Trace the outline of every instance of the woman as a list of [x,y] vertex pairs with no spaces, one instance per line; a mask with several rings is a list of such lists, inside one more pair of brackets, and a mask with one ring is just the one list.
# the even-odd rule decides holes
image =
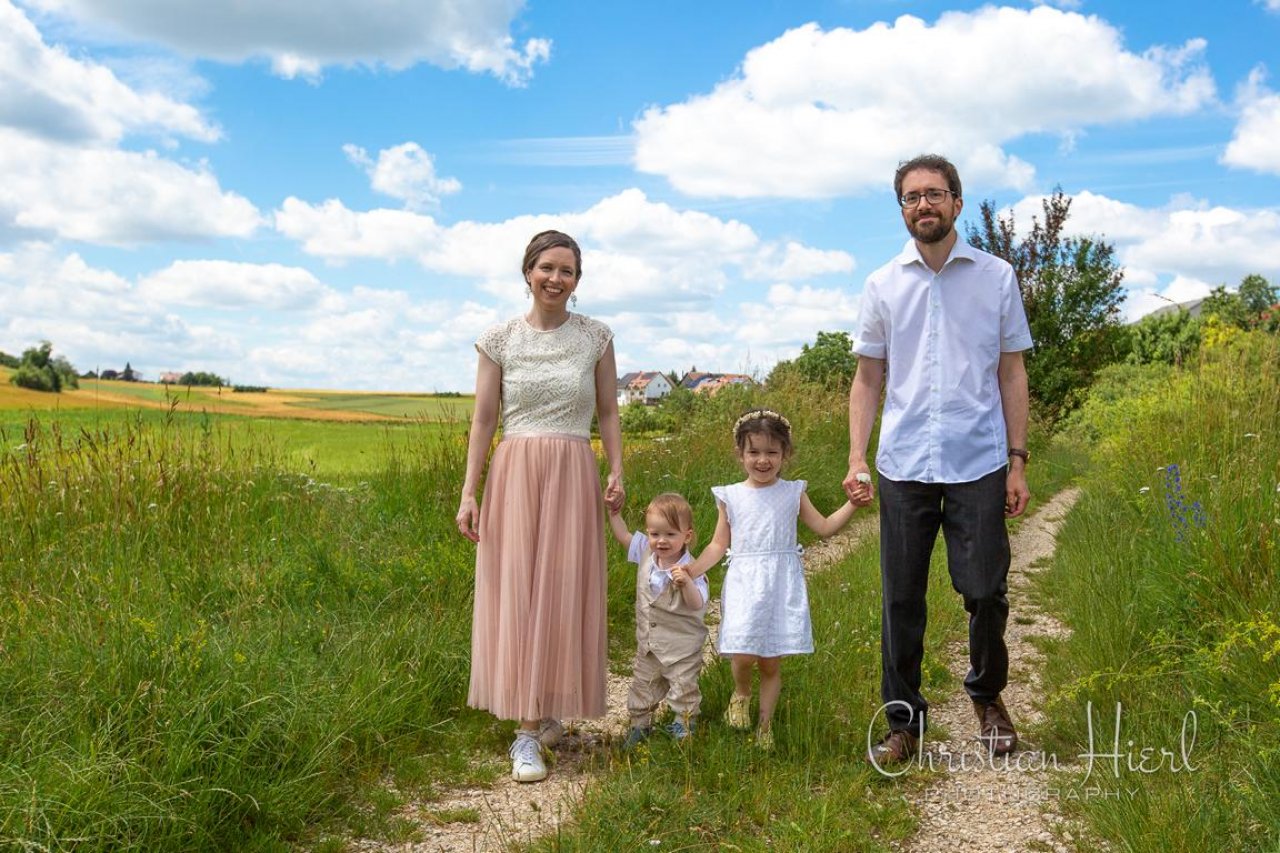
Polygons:
[[[478,543],[469,704],[520,723],[510,751],[515,781],[536,782],[547,776],[538,734],[541,720],[558,729],[558,718],[597,718],[605,713],[606,630],[604,520],[597,461],[589,440],[592,415],[596,414],[610,472],[603,498],[610,508],[620,508],[624,499],[615,360],[611,331],[602,323],[567,310],[581,277],[581,251],[573,238],[554,230],[535,235],[524,253],[523,272],[532,304],[529,312],[485,331],[480,337],[475,406],[457,525],[464,536]],[[482,510],[475,495],[497,424],[500,409],[504,435],[490,461]]]

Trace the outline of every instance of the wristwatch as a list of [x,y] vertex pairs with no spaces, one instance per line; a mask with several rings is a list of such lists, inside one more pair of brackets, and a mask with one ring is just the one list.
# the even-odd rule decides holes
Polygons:
[[1009,448],[1008,452],[1008,456],[1021,458],[1025,464],[1029,463],[1030,453],[1028,450],[1020,448]]

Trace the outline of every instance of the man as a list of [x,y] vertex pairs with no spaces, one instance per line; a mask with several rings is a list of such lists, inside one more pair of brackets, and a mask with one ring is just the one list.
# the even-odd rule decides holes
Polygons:
[[969,615],[970,670],[964,682],[979,721],[979,736],[993,754],[1004,755],[1016,749],[1016,732],[999,694],[1007,684],[1008,658],[1004,635],[1008,612],[1007,579],[1010,557],[1005,518],[1021,515],[1030,499],[1025,477],[1028,392],[1022,353],[1033,345],[1013,270],[1007,262],[967,245],[957,234],[954,224],[963,207],[960,179],[954,165],[938,155],[924,155],[900,164],[893,183],[910,239],[897,257],[867,277],[854,350],[860,358],[850,392],[850,468],[843,485],[848,493],[869,475],[866,452],[883,384],[887,383],[876,465],[879,475],[881,528],[882,622],[882,702],[890,732],[869,750],[869,758],[878,768],[914,757],[927,724],[927,704],[920,692],[929,561],[940,526],[946,543],[949,573]]

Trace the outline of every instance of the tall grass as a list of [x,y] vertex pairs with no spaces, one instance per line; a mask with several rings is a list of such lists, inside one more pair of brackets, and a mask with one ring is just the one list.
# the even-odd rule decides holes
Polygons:
[[426,761],[440,747],[465,685],[472,565],[449,523],[461,470],[461,450],[428,433],[409,451],[397,450],[379,475],[338,487],[288,472],[270,445],[231,441],[216,429],[172,422],[69,433],[31,424],[23,442],[0,459],[0,756],[0,846],[90,850],[274,849],[358,816],[362,787],[396,762]]
[[[1118,849],[1143,851],[1274,850],[1280,845],[1280,516],[1280,345],[1275,337],[1251,333],[1206,348],[1199,363],[1189,370],[1120,368],[1107,373],[1065,438],[1092,447],[1093,463],[1082,498],[1063,531],[1047,590],[1075,632],[1049,659],[1052,734],[1059,749],[1075,755],[1088,740],[1086,708],[1092,702],[1097,751],[1113,752],[1117,702],[1122,706],[1119,774],[1110,759],[1095,760],[1093,782],[1119,792],[1121,796],[1077,801],[1077,807],[1098,836],[1111,840]],[[1141,764],[1143,748],[1155,749],[1144,769]]]
[[[94,851],[337,849],[353,835],[408,840],[414,833],[391,817],[398,800],[383,785],[388,776],[419,795],[486,777],[472,755],[501,756],[510,726],[465,708],[474,551],[452,529],[465,452],[458,432],[426,427],[390,434],[371,471],[330,481],[299,465],[286,443],[223,428],[218,420],[176,416],[30,424],[0,452],[0,847]],[[878,573],[873,542],[811,582],[817,654],[787,661],[774,756],[763,756],[717,723],[731,691],[727,665],[704,674],[704,731],[687,752],[660,741],[632,760],[611,764],[557,844],[570,849],[624,850],[658,837],[709,850],[723,843],[747,849],[874,849],[909,832],[913,818],[901,800],[920,780],[886,781],[859,763],[878,690]],[[807,479],[814,504],[828,513],[843,500],[840,483],[848,464],[844,395],[799,387],[768,392],[725,392],[697,410],[683,432],[666,440],[628,445],[628,519],[638,527],[644,504],[659,491],[680,490],[690,498],[703,544],[714,526],[710,486],[742,479],[732,451],[731,424],[749,405],[770,404],[795,424],[797,452],[784,476]],[[611,547],[609,597],[612,664],[621,672],[633,654],[633,568]],[[963,635],[963,612],[940,569],[931,590],[930,650]],[[929,655],[925,690],[957,691],[938,654]]]
[[[880,660],[879,637],[880,589],[877,543],[873,537],[841,561],[809,579],[816,654],[788,658],[783,665],[783,690],[775,721],[776,752],[760,753],[743,733],[727,729],[720,720],[733,688],[727,661],[704,669],[701,731],[689,744],[679,746],[658,736],[632,755],[613,754],[602,777],[588,790],[572,824],[534,849],[604,851],[647,849],[856,851],[881,850],[911,834],[917,817],[913,799],[930,775],[916,769],[895,780],[880,775],[862,759],[879,699]],[[831,512],[845,499],[840,484],[848,468],[847,401],[845,394],[801,385],[765,391],[726,389],[701,408],[677,436],[635,449],[627,463],[628,518],[637,526],[646,501],[661,491],[681,490],[693,504],[699,543],[705,545],[717,518],[710,486],[740,481],[744,475],[733,453],[731,426],[742,410],[764,404],[786,415],[793,423],[796,452],[782,476],[807,480],[809,494],[820,511]],[[939,544],[931,574],[924,692],[934,701],[963,688],[948,672],[942,649],[966,634],[966,616],[946,573],[944,549]],[[633,613],[634,567],[611,549],[610,591],[612,659],[623,672],[634,652]],[[1034,491],[1043,497],[1070,477],[1072,455],[1056,451],[1031,469]],[[723,568],[711,571],[713,597],[717,594]]]

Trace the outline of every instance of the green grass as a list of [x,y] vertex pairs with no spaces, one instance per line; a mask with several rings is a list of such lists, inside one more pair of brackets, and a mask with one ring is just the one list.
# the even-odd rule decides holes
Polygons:
[[[398,790],[428,799],[460,784],[483,784],[493,771],[472,758],[504,754],[511,726],[463,707],[467,679],[474,550],[452,527],[465,454],[461,429],[418,421],[388,426],[151,411],[42,413],[38,424],[0,422],[0,752],[0,846],[101,851],[344,849],[346,838],[413,841],[418,831],[395,814],[401,799],[383,788],[389,776]],[[774,756],[763,757],[717,723],[730,691],[726,664],[705,673],[704,731],[688,752],[658,741],[644,755],[609,766],[557,843],[568,849],[620,850],[656,837],[691,846],[790,849],[879,849],[911,832],[914,816],[902,803],[925,781],[918,774],[890,782],[858,766],[878,694],[878,576],[872,543],[812,581],[817,654],[787,661]],[[671,440],[629,444],[627,514],[633,525],[651,496],[673,488],[689,495],[704,543],[715,519],[709,486],[742,478],[731,450],[730,425],[746,405],[763,401],[789,414],[796,426],[797,453],[785,476],[808,479],[814,504],[828,513],[839,504],[847,453],[843,396],[798,388],[762,396],[722,394]],[[610,663],[624,669],[633,651],[633,568],[610,547]],[[931,586],[930,650],[963,634],[964,614],[939,564]],[[934,653],[924,673],[930,696],[959,689]]]
[[110,431],[140,427],[157,428],[167,424],[195,433],[216,432],[236,448],[271,448],[273,461],[283,469],[319,477],[351,479],[383,470],[391,454],[411,450],[428,436],[447,437],[461,435],[467,428],[465,422],[413,421],[409,423],[324,421],[281,418],[262,418],[151,409],[85,409],[33,412],[0,409],[0,449],[11,449],[26,442],[29,428],[34,424],[44,431],[56,426],[69,441],[84,432]]
[[298,392],[312,398],[291,404],[295,407],[366,413],[396,417],[418,419],[469,420],[474,402],[474,397],[444,397],[422,394],[355,394]]
[[[1068,756],[1082,752],[1088,741],[1086,707],[1093,703],[1098,738],[1111,743],[1116,703],[1122,704],[1122,750],[1140,756],[1141,749],[1169,750],[1179,758],[1151,772],[1129,770],[1127,755],[1116,775],[1110,762],[1095,768],[1095,782],[1126,791],[1125,797],[1067,803],[1092,831],[1118,849],[1138,851],[1251,851],[1280,849],[1280,471],[1280,348],[1275,337],[1241,336],[1203,351],[1202,362],[1186,370],[1115,368],[1106,375],[1062,442],[1087,446],[1093,462],[1083,481],[1084,494],[1060,535],[1058,554],[1043,589],[1074,631],[1071,639],[1050,649],[1045,683],[1051,685],[1049,747]],[[1195,719],[1190,771],[1182,763],[1182,726]]]

